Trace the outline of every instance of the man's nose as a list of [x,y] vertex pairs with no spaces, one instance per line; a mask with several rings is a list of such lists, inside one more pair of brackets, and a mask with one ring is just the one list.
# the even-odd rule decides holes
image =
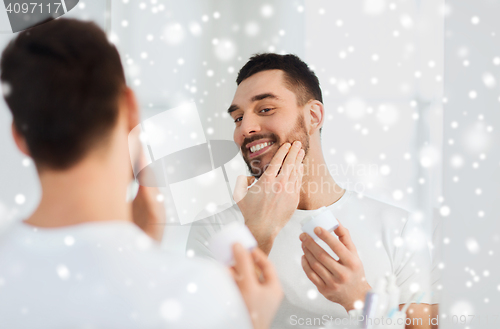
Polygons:
[[247,116],[242,119],[241,126],[240,125],[241,132],[244,136],[245,138],[250,136],[261,131],[261,129],[260,125],[258,121],[255,117],[246,115]]

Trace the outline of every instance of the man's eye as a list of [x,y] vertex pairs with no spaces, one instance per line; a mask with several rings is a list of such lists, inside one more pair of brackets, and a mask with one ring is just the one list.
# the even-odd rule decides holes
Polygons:
[[263,113],[271,111],[273,109],[269,108],[267,108],[260,111],[261,112],[265,112]]
[[234,122],[236,123],[242,120],[242,117],[239,117],[235,119]]

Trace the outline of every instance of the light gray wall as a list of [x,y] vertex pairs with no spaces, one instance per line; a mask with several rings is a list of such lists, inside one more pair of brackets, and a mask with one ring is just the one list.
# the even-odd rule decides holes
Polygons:
[[[442,319],[443,329],[459,327],[453,321],[453,315],[465,315],[469,328],[498,328],[500,324],[499,316],[500,294],[500,220],[499,198],[500,194],[500,113],[499,109],[500,49],[500,23],[498,16],[500,5],[498,1],[479,0],[474,2],[464,1],[454,1],[451,5],[452,11],[446,21],[445,56],[445,96],[447,101],[444,108],[444,156],[443,167],[444,205],[450,210],[443,223],[443,247],[444,251],[442,289],[442,311],[447,317]],[[477,93],[476,99],[469,96],[472,90]],[[473,17],[478,17],[478,24],[473,24]]]

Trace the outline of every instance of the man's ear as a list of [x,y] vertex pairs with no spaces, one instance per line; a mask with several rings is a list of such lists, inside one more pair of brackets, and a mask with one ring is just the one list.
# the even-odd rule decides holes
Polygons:
[[15,126],[14,121],[11,126],[12,135],[16,145],[20,151],[24,154],[30,157],[30,153],[25,140],[24,136],[21,135]]
[[128,87],[127,86],[124,92],[124,97],[125,107],[127,111],[127,117],[129,128],[130,131],[140,123],[140,119],[138,103],[135,95],[133,91]]
[[310,115],[310,129],[309,134],[312,135],[315,131],[319,131],[320,129],[323,125],[324,119],[324,109],[323,105],[320,101],[316,100],[309,102],[308,107]]

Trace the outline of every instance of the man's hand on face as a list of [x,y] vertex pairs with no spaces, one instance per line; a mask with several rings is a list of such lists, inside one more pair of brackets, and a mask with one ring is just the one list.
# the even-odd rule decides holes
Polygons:
[[229,269],[240,291],[249,312],[253,325],[254,329],[265,329],[269,328],[283,297],[283,291],[277,274],[274,267],[265,254],[259,248],[255,248],[250,254],[240,243],[233,246],[233,251],[235,262],[235,266]]
[[233,196],[245,219],[245,223],[255,237],[260,248],[268,255],[271,250],[275,237],[291,218],[299,203],[303,172],[303,161],[305,153],[299,141],[295,141],[292,146],[288,143],[283,144],[274,156],[269,165],[257,183],[248,189],[249,184],[254,180],[243,176],[239,176],[236,185],[235,191]]
[[314,231],[316,235],[328,245],[339,258],[338,261],[333,258],[306,233],[300,234],[304,256],[302,256],[302,266],[309,279],[317,286],[318,290],[324,297],[333,302],[338,303],[344,307],[347,311],[354,309],[354,303],[358,300],[364,301],[366,292],[371,289],[370,285],[366,282],[363,265],[357,253],[356,247],[353,243],[348,230],[340,224],[335,231],[338,239],[330,233],[320,227],[316,227]]

